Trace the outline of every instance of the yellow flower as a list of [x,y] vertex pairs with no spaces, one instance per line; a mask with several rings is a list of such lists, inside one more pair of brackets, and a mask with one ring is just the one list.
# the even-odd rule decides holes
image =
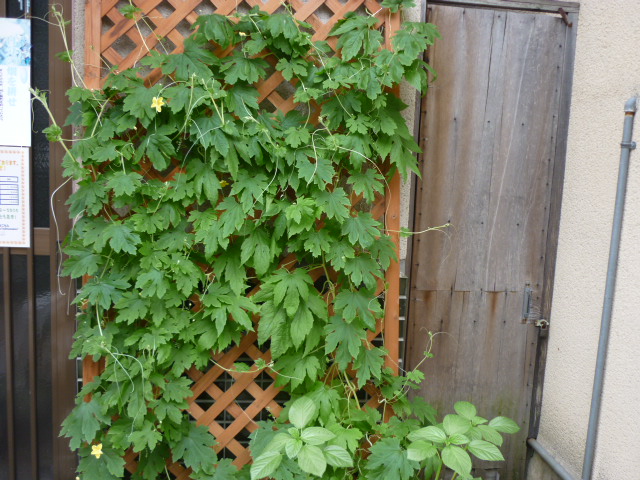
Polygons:
[[229,183],[225,180],[223,180],[219,182],[221,187],[223,188],[229,185]]
[[247,35],[247,33],[239,31],[238,34],[242,37],[248,36]]
[[163,97],[153,97],[152,101],[151,108],[155,108],[158,113],[160,113],[162,108],[165,104]]
[[102,443],[100,443],[96,445],[92,445],[92,450],[91,455],[95,456],[98,460],[103,454],[102,449]]

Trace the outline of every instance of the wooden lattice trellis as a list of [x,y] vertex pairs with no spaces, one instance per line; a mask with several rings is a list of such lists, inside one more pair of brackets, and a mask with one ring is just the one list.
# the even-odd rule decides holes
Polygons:
[[[88,0],[86,5],[85,81],[89,88],[99,88],[112,68],[122,70],[135,66],[149,51],[155,49],[163,53],[182,52],[184,38],[190,34],[192,25],[200,15],[215,13],[227,15],[257,6],[269,13],[280,12],[284,7],[280,0],[135,0],[130,3],[142,10],[142,18],[137,21],[126,18],[119,10],[130,2],[120,0]],[[213,357],[209,370],[201,371],[193,368],[186,373],[194,380],[193,395],[189,401],[189,413],[199,424],[207,426],[218,442],[216,451],[235,458],[234,463],[239,467],[249,462],[248,434],[257,428],[256,420],[278,415],[281,409],[279,398],[280,389],[275,386],[276,374],[267,369],[243,373],[228,372],[219,367],[231,368],[238,360],[250,364],[259,359],[270,360],[270,351],[264,352],[258,347],[256,333],[250,333],[236,346]],[[297,19],[311,24],[314,29],[314,40],[327,40],[335,50],[336,40],[329,37],[330,29],[348,12],[371,12],[378,18],[389,49],[391,36],[400,26],[400,14],[393,14],[374,0],[288,0],[287,4]],[[369,341],[382,342],[389,351],[387,365],[397,372],[399,355],[399,264],[393,261],[386,273],[386,283],[380,280],[377,293],[385,292],[385,317],[374,332],[369,333]],[[385,196],[378,197],[372,208],[373,217],[383,219],[397,248],[399,241],[400,180],[397,173],[390,182]],[[282,74],[274,69],[270,76],[257,84],[261,102],[267,101],[276,109],[286,112],[296,107]],[[83,377],[86,383],[100,372],[101,366],[86,359],[84,365]],[[177,463],[167,466],[176,479],[189,479],[189,471]],[[367,404],[373,407],[379,406],[379,393],[370,385],[364,388],[368,395]],[[136,455],[131,452],[126,457],[128,471],[136,471]],[[147,80],[151,84],[161,78],[161,71],[147,71]],[[163,177],[171,177],[174,172],[162,172]],[[158,176],[159,172],[150,171],[149,176]],[[353,197],[354,204],[361,200]]]

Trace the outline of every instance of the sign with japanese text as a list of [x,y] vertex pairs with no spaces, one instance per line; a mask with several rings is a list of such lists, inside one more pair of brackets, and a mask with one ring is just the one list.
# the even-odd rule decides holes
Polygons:
[[29,201],[30,197],[29,172],[29,149],[18,147],[0,147],[0,246],[7,247],[30,247],[30,222]]
[[31,49],[30,28],[30,20],[7,18],[0,18],[0,145],[21,146],[31,146],[31,104],[29,88],[30,84]]

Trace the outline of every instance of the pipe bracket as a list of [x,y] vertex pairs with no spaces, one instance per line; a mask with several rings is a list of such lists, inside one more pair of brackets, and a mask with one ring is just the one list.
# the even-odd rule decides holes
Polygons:
[[620,144],[622,148],[627,148],[631,150],[635,150],[637,146],[636,142],[632,141],[624,141],[620,143]]

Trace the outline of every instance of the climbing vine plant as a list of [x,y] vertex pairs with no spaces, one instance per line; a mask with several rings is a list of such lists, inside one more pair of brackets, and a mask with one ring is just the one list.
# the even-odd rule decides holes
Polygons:
[[[182,462],[194,480],[327,478],[408,479],[420,475],[439,478],[445,465],[462,478],[471,478],[471,453],[484,460],[500,460],[501,432],[512,433],[519,427],[501,416],[489,422],[477,415],[473,404],[458,402],[455,413],[438,422],[434,410],[421,400],[407,401],[406,391],[423,379],[418,369],[401,378],[384,366],[386,350],[369,342],[367,332],[376,330],[384,315],[378,288],[396,252],[386,227],[368,211],[395,171],[414,172],[417,147],[400,113],[406,106],[390,91],[405,79],[421,92],[427,88],[429,67],[420,57],[438,35],[434,25],[406,22],[393,38],[393,51],[385,49],[374,15],[347,14],[333,29],[339,55],[325,42],[312,41],[311,27],[286,13],[269,15],[256,9],[233,17],[211,15],[198,18],[181,54],[152,53],[141,63],[162,70],[166,80],[147,86],[136,68],[111,74],[100,91],[74,87],[67,92],[72,104],[68,123],[83,127],[81,136],[68,144],[55,120],[45,133],[68,148],[63,167],[78,187],[69,200],[71,216],[77,220],[65,244],[64,274],[85,280],[77,297],[78,327],[71,356],[104,361],[104,371],[83,388],[61,431],[80,454],[79,473],[82,479],[122,479],[127,450],[138,453],[137,479],[169,478],[166,461]],[[213,449],[216,441],[206,427],[196,425],[185,411],[192,381],[184,374],[189,367],[206,368],[214,355],[240,342],[246,333],[257,330],[258,343],[271,350],[272,360],[232,366],[235,373],[269,368],[292,399],[278,419],[260,423],[250,442],[254,463],[238,470],[228,459],[217,459]],[[285,114],[264,109],[255,86],[273,65],[292,86],[298,107]],[[379,388],[385,411],[363,409],[356,393],[368,383]],[[122,12],[134,19],[139,11],[130,5]],[[388,0],[387,6],[396,12],[401,2]],[[36,98],[46,104],[45,94],[35,91]]]

